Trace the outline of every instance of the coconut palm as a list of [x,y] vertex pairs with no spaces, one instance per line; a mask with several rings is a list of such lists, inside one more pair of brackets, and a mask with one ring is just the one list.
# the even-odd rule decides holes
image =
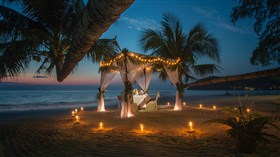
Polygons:
[[[161,23],[161,28],[158,30],[148,29],[144,31],[142,35],[140,40],[140,44],[145,52],[150,51],[151,55],[174,59],[180,58],[180,63],[175,66],[170,67],[174,69],[178,68],[179,77],[179,81],[177,85],[177,89],[180,94],[181,99],[184,91],[184,84],[188,83],[189,79],[195,79],[195,75],[198,76],[204,76],[215,72],[219,70],[218,66],[214,64],[196,64],[200,58],[206,57],[216,62],[220,61],[219,53],[218,44],[217,40],[210,34],[206,31],[202,24],[197,24],[186,34],[183,32],[181,23],[177,17],[171,14],[164,14],[163,19]],[[167,76],[166,72],[163,67],[159,72],[159,76],[162,80],[166,80]]]
[[[76,67],[78,62],[86,55],[96,61],[114,55],[116,51],[119,51],[118,46],[115,39],[107,39],[97,40],[101,35],[119,16],[128,6],[123,4],[131,4],[133,1],[118,2],[89,0],[86,6],[82,0],[58,0],[54,1],[42,0],[3,0],[0,6],[0,68],[0,79],[4,77],[15,76],[24,71],[32,60],[42,63],[37,72],[39,73],[43,71],[50,74],[55,68],[57,74],[58,80],[61,81]],[[120,4],[115,6],[110,4]]]
[[[17,1],[17,3],[11,0],[1,4],[0,7],[0,37],[1,41],[0,46],[0,78],[17,75],[26,69],[31,61],[34,60],[41,63],[37,71],[39,75],[42,71],[50,75],[55,68],[57,73],[62,69],[64,59],[66,54],[70,51],[70,47],[73,39],[73,34],[76,34],[77,23],[82,16],[85,6],[83,0],[60,0],[56,1],[40,0],[35,1],[31,0]],[[92,45],[87,51],[87,58],[92,58],[93,63],[94,62],[101,60],[105,58],[114,56],[119,49],[116,39],[100,39]],[[13,6],[15,4],[21,7],[20,9],[16,9],[7,6]]]

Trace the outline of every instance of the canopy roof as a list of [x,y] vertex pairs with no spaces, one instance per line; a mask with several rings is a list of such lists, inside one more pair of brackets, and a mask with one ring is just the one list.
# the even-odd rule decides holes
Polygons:
[[[176,65],[180,62],[180,58],[174,59],[169,59],[161,57],[152,56],[148,55],[140,54],[133,52],[126,52],[127,56],[131,58],[135,59],[140,62],[143,63],[154,63],[161,64],[159,63],[166,65]],[[100,63],[100,67],[103,67],[110,66],[114,63],[124,60],[124,53],[121,53],[112,59],[107,60],[105,61],[101,61]]]

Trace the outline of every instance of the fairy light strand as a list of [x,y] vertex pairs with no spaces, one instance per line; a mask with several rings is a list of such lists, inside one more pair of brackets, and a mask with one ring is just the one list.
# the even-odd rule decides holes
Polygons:
[[[180,62],[180,58],[178,58],[174,61],[169,61],[169,60],[158,57],[145,57],[142,55],[140,55],[136,54],[132,53],[127,54],[131,57],[132,57],[138,60],[139,61],[146,63],[153,63],[158,62],[163,63],[169,65],[176,65]],[[111,66],[114,62],[118,61],[124,57],[124,55],[122,52],[121,54],[117,56],[113,59],[107,60],[109,61],[104,61],[100,62],[100,66],[102,67],[107,66]]]

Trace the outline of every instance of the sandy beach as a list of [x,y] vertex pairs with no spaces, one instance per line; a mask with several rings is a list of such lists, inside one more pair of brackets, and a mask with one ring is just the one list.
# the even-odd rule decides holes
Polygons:
[[[0,133],[0,156],[7,157],[42,157],[46,156],[53,157],[67,156],[80,157],[103,156],[196,156],[204,157],[207,156],[261,156],[280,157],[280,143],[273,140],[271,143],[261,147],[255,154],[240,154],[235,152],[233,144],[233,140],[228,137],[224,131],[228,128],[219,124],[205,124],[204,121],[217,118],[225,118],[226,116],[224,109],[228,107],[233,107],[239,104],[237,97],[231,96],[190,96],[185,98],[186,105],[182,111],[173,111],[173,106],[166,106],[166,101],[173,102],[175,98],[167,97],[161,97],[159,100],[159,110],[155,112],[140,112],[131,118],[121,119],[120,114],[117,108],[108,108],[106,112],[96,112],[96,108],[85,108],[85,111],[79,112],[80,120],[80,124],[73,124],[73,120],[71,116],[71,110],[67,111],[66,110],[49,113],[52,111],[36,112],[30,113],[30,115],[25,117],[20,117],[15,115],[5,119],[5,114],[1,113]],[[266,115],[280,115],[280,106],[272,102],[278,96],[245,96],[241,98],[242,104],[250,107],[252,111]],[[190,132],[188,125],[189,121],[193,122],[194,132]],[[142,133],[139,125],[144,124],[144,129]],[[270,129],[276,135],[280,137],[280,133]],[[212,105],[217,105],[217,110],[211,109]],[[197,106],[200,104],[204,104],[202,110]],[[100,122],[103,122],[103,128],[99,126]]]

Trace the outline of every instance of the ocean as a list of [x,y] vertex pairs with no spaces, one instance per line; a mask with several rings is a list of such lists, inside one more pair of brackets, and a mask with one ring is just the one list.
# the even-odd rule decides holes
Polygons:
[[[62,109],[80,107],[97,107],[97,102],[96,98],[97,90],[0,90],[0,112],[15,111],[37,110],[56,109]],[[185,90],[185,96],[197,96],[221,95],[229,94],[234,95],[273,95],[280,94],[280,90],[260,90],[248,91],[240,90],[242,91],[235,90],[231,90],[227,91],[223,90]],[[105,95],[105,102],[106,106],[117,106],[117,96],[122,94],[122,90],[106,90]],[[149,90],[149,95],[153,98],[156,96],[157,92],[160,92],[162,97],[171,96],[175,96],[176,92],[174,88],[173,90]]]

